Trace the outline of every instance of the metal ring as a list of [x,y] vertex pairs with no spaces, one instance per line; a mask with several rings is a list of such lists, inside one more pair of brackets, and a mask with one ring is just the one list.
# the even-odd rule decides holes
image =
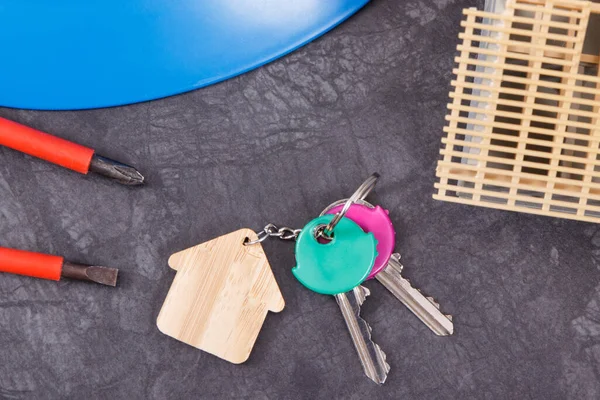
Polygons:
[[257,239],[255,240],[249,241],[251,240],[244,241],[243,245],[247,246],[256,244],[261,243],[269,237],[271,236],[269,233],[264,230],[257,234]]
[[279,238],[283,240],[290,240],[294,239],[298,236],[301,231],[301,229],[294,229],[286,227],[284,227],[279,230],[280,235]]
[[[319,216],[322,216],[327,214],[330,210],[339,206],[346,203],[345,202],[349,200],[347,199],[341,199],[329,205],[321,212]],[[373,208],[375,208],[375,206],[365,200],[359,200],[354,203],[357,204],[362,205],[372,209]]]
[[325,240],[325,242],[319,242],[322,243],[326,243],[330,242],[334,239],[333,235],[333,231],[331,235],[332,236],[328,236],[323,233],[327,225],[323,224],[320,224],[315,227],[313,231],[313,235],[317,240],[322,239],[320,240]]
[[352,204],[365,199],[368,195],[374,188],[380,176],[378,173],[374,173],[366,179],[345,203],[341,211],[337,213],[327,226],[327,227],[317,234],[326,238],[331,238],[332,233],[334,228],[345,215]]
[[269,223],[264,227],[263,232],[269,236],[277,236],[278,234],[278,230],[277,226],[271,223]]

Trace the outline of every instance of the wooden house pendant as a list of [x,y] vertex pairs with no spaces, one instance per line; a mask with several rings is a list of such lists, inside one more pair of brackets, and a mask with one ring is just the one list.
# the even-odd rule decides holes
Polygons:
[[169,266],[177,272],[161,310],[156,323],[162,333],[235,364],[244,363],[249,357],[252,349],[268,312],[279,312],[283,310],[285,303],[260,242],[249,246],[243,245],[246,239],[254,240],[258,237],[251,229],[241,229],[174,254],[169,258]]

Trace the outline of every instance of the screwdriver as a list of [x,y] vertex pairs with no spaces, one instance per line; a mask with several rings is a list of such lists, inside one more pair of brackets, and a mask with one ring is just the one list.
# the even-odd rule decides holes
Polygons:
[[86,281],[115,287],[117,282],[118,269],[100,266],[96,266],[74,263],[67,261],[62,257],[26,251],[0,247],[0,272],[4,272],[44,279],[58,281],[63,277],[78,280]]
[[145,179],[138,170],[130,166],[96,154],[95,150],[57,137],[0,117],[0,144],[13,149],[67,168],[83,174],[93,172],[102,175],[125,185],[142,185]]

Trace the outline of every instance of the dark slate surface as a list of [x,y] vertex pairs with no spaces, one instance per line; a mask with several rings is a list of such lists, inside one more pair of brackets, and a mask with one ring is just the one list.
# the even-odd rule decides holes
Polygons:
[[[6,275],[0,276],[0,397],[12,399],[98,398],[127,399],[239,398],[244,399],[517,399],[596,399],[600,397],[600,285],[598,274],[600,231],[597,225],[443,203],[432,200],[434,176],[462,7],[483,5],[464,0],[377,0],[335,31],[280,61],[227,82],[184,95],[143,104],[84,112],[37,112],[0,109],[0,115],[96,148],[102,154],[134,164],[147,175],[148,185],[140,189],[125,188],[96,177],[84,177],[4,148],[0,150],[0,235],[1,245],[64,255],[75,261],[105,264],[122,268],[120,286],[116,289],[65,281],[57,283]],[[362,309],[374,329],[373,336],[385,351],[392,368],[387,384],[380,388],[364,377],[334,299],[312,293],[296,283],[289,269],[294,265],[293,244],[271,241],[264,245],[288,305],[282,313],[269,315],[248,363],[235,366],[162,335],[154,323],[174,274],[167,266],[168,254],[242,227],[261,228],[267,221],[299,228],[331,202],[347,195],[373,170],[383,174],[374,199],[390,210],[398,230],[397,247],[403,253],[406,275],[456,317],[454,337],[437,338],[376,282],[366,283],[373,293]]]

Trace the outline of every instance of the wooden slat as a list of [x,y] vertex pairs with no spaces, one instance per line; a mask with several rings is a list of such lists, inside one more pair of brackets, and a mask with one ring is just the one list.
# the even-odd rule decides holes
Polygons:
[[[579,79],[581,75],[577,73],[559,71],[541,67],[541,65],[531,67],[518,65],[512,63],[503,65],[504,70],[522,72],[564,79]],[[499,65],[495,62],[485,61],[474,59],[460,57],[456,57],[455,62],[459,64],[464,63],[468,65],[478,66],[492,68],[497,68]],[[585,76],[585,81],[589,83],[600,83],[600,77]],[[580,62],[573,65],[575,68],[579,68]],[[519,57],[511,57],[517,59]],[[505,58],[511,58],[510,56]],[[528,61],[527,59],[522,61]],[[531,82],[531,78],[529,78]]]
[[[546,124],[567,126],[584,129],[596,129],[594,124],[576,121],[565,121],[554,118],[535,115],[530,116],[507,111],[502,111],[488,108],[484,108],[467,106],[461,106],[460,111],[466,111],[487,116],[488,117],[500,117],[516,119],[527,119]],[[447,108],[452,109],[456,106],[449,104]],[[564,133],[558,132],[559,135],[564,136]],[[548,134],[549,130],[545,132]],[[517,127],[515,125],[513,129]]]
[[[579,75],[580,61],[584,42],[583,40],[584,36],[580,36],[582,40],[571,44],[567,43],[566,46],[572,46],[576,53],[572,56],[573,62],[568,73],[561,77],[562,82],[566,84],[567,87],[564,92],[566,100],[558,104],[562,111],[558,113],[558,119],[561,123],[556,124],[556,129],[558,133],[567,133],[568,127],[572,127],[569,120],[572,112],[572,107],[576,82]],[[582,5],[583,16],[578,18],[570,18],[570,22],[574,25],[578,25],[568,32],[573,35],[578,31],[587,31],[587,23],[589,19],[589,4],[587,5]],[[556,169],[552,168],[548,170],[550,180],[547,182],[548,191],[545,195],[545,204],[543,209],[549,210],[550,206],[550,200],[552,196],[552,190],[556,184],[555,178],[560,174]],[[558,145],[564,141],[559,135],[554,135],[554,143],[558,144],[552,148],[552,156],[550,160],[551,167],[557,167],[560,162],[559,157],[562,151]],[[550,1],[546,1],[546,8],[553,8],[554,3]]]
[[[536,203],[543,207],[550,208],[550,206],[563,207],[572,208],[575,212],[578,207],[578,203],[552,199],[551,193],[549,198],[539,198],[526,195],[520,195],[497,191],[487,191],[483,194],[481,190],[465,187],[460,187],[449,185],[445,185],[444,189],[447,191],[454,190],[464,194],[469,194],[473,195],[494,197],[500,199],[506,200],[508,205],[517,201]],[[588,206],[588,210],[598,212],[600,213],[600,206]],[[443,186],[440,184],[435,184],[436,189]]]
[[[531,24],[535,21],[532,18],[517,16],[513,14],[496,14],[483,11],[476,10],[471,8],[467,9],[463,12],[466,15],[493,20],[501,20],[507,22],[516,23]],[[540,24],[545,25],[551,26],[555,28],[566,29],[571,29],[573,24],[554,21],[545,21]],[[507,8],[510,4],[510,2],[507,2]]]
[[[544,57],[550,59],[554,59],[551,61],[555,64],[557,60],[564,60],[566,55],[550,50],[544,50]],[[599,64],[600,60],[600,57],[596,55],[582,54],[581,59],[582,63],[594,65],[595,64]],[[507,50],[511,53],[529,54],[531,52],[527,48],[519,46],[509,46]]]
[[[536,110],[537,111],[545,111],[551,113],[559,113],[565,111],[565,108],[560,106],[555,106],[538,103],[533,102],[529,103],[516,100],[503,99],[490,100],[480,96],[464,94],[451,93],[450,98],[458,97],[463,100],[467,100],[476,101],[490,105],[499,106],[497,105],[505,106],[509,106],[517,108],[521,107],[526,111]],[[570,115],[595,119],[596,113],[592,111],[588,111],[572,108],[568,109]],[[544,94],[536,91],[530,91],[530,99],[544,99]],[[567,99],[570,97],[562,96],[563,99]],[[562,103],[566,102],[562,99]],[[539,79],[537,82],[540,83]],[[596,124],[591,124],[592,126]]]
[[[508,46],[515,46],[526,49],[542,49],[556,52],[561,54],[572,55],[574,54],[574,51],[570,49],[560,48],[556,46],[538,45],[507,38],[499,39],[494,37],[484,36],[479,34],[467,33],[460,33],[459,36],[460,39],[467,39],[471,41]],[[507,51],[506,49],[503,53],[504,57],[508,51]]]
[[466,199],[458,197],[453,197],[449,196],[445,197],[434,193],[433,198],[437,200],[467,205],[473,205],[481,207],[510,211],[518,211],[538,215],[552,217],[598,223],[600,222],[600,218],[592,216],[583,216],[562,212],[552,211],[554,210],[544,211],[533,208],[522,206],[519,207],[511,206],[489,202],[476,202],[470,199]]
[[[465,88],[482,91],[497,92],[518,96],[522,96],[526,95],[527,91],[521,89],[501,87],[492,87],[488,85],[481,84],[477,84],[470,82],[462,82],[460,85]],[[600,101],[591,99],[577,98],[575,103],[579,104],[594,107],[600,106]],[[544,93],[539,93],[543,98],[554,101],[564,101],[566,97],[558,94]],[[451,82],[451,86],[456,86],[458,85],[457,81],[453,80]]]
[[[579,1],[567,0],[565,1],[555,1],[554,4],[565,9],[580,9],[584,4],[590,2],[584,1]],[[536,5],[544,5],[545,1],[543,0],[518,0],[518,4],[519,3],[525,3]],[[592,3],[589,6],[591,12],[596,14],[600,13],[600,4]],[[518,7],[523,7],[519,4]]]
[[[532,146],[547,147],[552,147],[552,142],[545,140],[532,139],[528,137],[524,138],[519,136],[505,135],[499,135],[495,133],[478,132],[472,133],[475,131],[462,128],[455,128],[447,127],[443,130],[448,133],[451,129],[456,134],[461,134],[467,136],[472,139],[479,139],[484,138],[493,139],[505,142],[513,143],[517,145],[521,142]],[[568,143],[561,144],[561,148],[567,150],[586,153],[589,152],[598,155],[600,151],[597,149],[592,149],[588,146],[580,146]],[[450,144],[456,145],[461,145],[462,140],[456,139]],[[476,142],[467,142],[471,145],[467,147],[476,147],[475,145],[480,146],[480,144]],[[545,158],[550,158],[549,153],[539,152],[545,154]],[[573,157],[564,155],[560,157]],[[451,142],[442,142],[449,144]],[[444,140],[448,140],[446,137]]]
[[[447,174],[452,168],[458,168],[459,165],[462,171],[472,171],[474,178],[470,180],[474,182],[482,177],[486,175],[493,177],[509,177],[511,178],[515,176],[525,179],[530,179],[544,182],[547,184],[552,181],[569,186],[578,187],[588,187],[591,189],[600,189],[600,185],[596,183],[586,183],[582,181],[571,179],[557,177],[551,178],[547,176],[525,172],[519,172],[519,173],[509,170],[504,170],[496,168],[475,165],[446,162],[441,159],[438,163],[438,167],[443,167],[442,169],[437,171],[439,175]],[[495,185],[494,181],[490,179],[486,184]]]
[[[586,174],[584,176],[584,185],[592,182],[594,177],[598,176],[597,165],[598,155],[591,151],[587,155],[587,159],[585,165]],[[592,119],[592,123],[598,127],[592,131],[592,139],[588,146],[593,149],[598,149],[600,146],[600,105],[596,105],[593,110],[596,115],[596,117]],[[588,202],[594,199],[590,191],[589,186],[585,186],[580,199],[580,206],[578,210],[578,216],[584,215]],[[600,68],[598,68],[598,75],[600,78]],[[596,98],[596,99],[600,98],[600,93]]]
[[[477,72],[473,71],[461,71],[458,69],[453,69],[453,74],[454,74],[463,78],[470,77],[485,79],[490,80],[498,77],[492,76],[488,73]],[[496,83],[507,82],[519,84],[527,84],[530,82],[525,78],[507,75],[505,75],[496,80]],[[544,87],[561,90],[567,89],[568,85],[548,81],[544,81]],[[577,92],[585,93],[594,95],[597,93],[597,89],[593,88],[585,87],[577,85]],[[577,78],[583,82],[587,82],[588,75],[581,75]]]
[[[544,191],[545,183],[541,183],[535,180],[522,177],[519,178],[517,183],[512,182],[512,178],[500,175],[491,175],[491,179],[495,182],[487,184],[489,185],[506,189],[514,188],[518,189],[523,193],[538,193],[542,194]],[[585,189],[580,186],[570,185],[559,185],[552,193],[558,196],[563,196],[575,198],[579,196]],[[457,191],[461,189],[450,188],[453,186],[457,188],[465,187],[463,186],[470,179],[463,174],[455,170],[451,170],[445,174],[449,180],[459,181],[463,184],[460,186],[448,184],[448,190]],[[600,206],[600,189],[590,189],[590,200],[596,201]],[[485,194],[492,193],[488,189]],[[538,200],[542,201],[543,197],[539,197]],[[577,203],[570,203],[575,205]]]
[[[516,52],[509,49],[514,48],[509,46],[508,51],[507,58],[515,58],[527,61],[542,61],[551,64],[564,66],[568,66],[570,62],[565,61],[564,58],[559,58],[553,57],[546,55],[546,51],[542,57],[536,56],[532,56],[530,52],[526,51],[522,51]],[[468,53],[466,54],[477,54],[493,56],[497,56],[497,51],[479,47],[475,46],[467,47],[462,44],[457,45],[457,50],[461,52],[466,50]]]
[[[495,133],[490,134],[483,132],[479,132],[462,128],[445,127],[443,131],[448,132],[452,131],[455,134],[460,134],[474,138],[485,138],[494,139],[517,144],[522,143],[544,147],[552,147],[552,142],[545,140],[533,139],[529,137],[523,138],[518,136],[506,135],[502,135]],[[564,143],[560,147],[568,150],[582,152],[589,152],[595,155],[600,153],[599,149],[588,146],[579,146],[574,144]],[[462,140],[455,139],[450,143],[447,138],[443,138],[443,143],[459,145],[462,145]],[[467,142],[470,143],[470,147],[475,147],[475,142]],[[546,157],[550,157],[548,153],[543,153]],[[592,138],[588,138],[580,140],[588,140]],[[569,136],[565,135],[563,136],[569,138]]]
[[[465,76],[467,65],[459,65],[456,71],[460,72],[457,77],[457,81],[459,84],[465,82]],[[460,105],[460,99],[453,99],[456,107],[450,112],[450,116],[455,118],[459,117],[460,111],[459,107]],[[448,132],[448,140],[455,140],[456,138],[454,132]],[[470,47],[473,45],[469,39],[465,39],[463,42],[466,47]],[[447,179],[444,177],[440,177],[440,182],[443,184],[447,183]],[[472,16],[467,16],[467,21],[474,21],[476,17]],[[450,163],[451,159],[450,156],[445,156],[444,160]],[[442,188],[439,192],[442,195],[446,195]],[[467,28],[465,32],[472,32],[472,28]],[[462,52],[462,56],[467,55],[466,50]]]
[[[489,33],[494,32],[501,33],[505,33],[522,36],[528,36],[534,38],[541,38],[553,40],[565,41],[569,43],[582,41],[582,38],[578,37],[572,37],[564,35],[548,33],[547,30],[550,26],[548,23],[543,25],[546,29],[540,31],[521,29],[512,27],[496,26],[488,24],[466,21],[461,21],[461,27],[469,27],[473,29],[477,29],[484,30]],[[531,23],[535,24],[538,22],[533,18]],[[526,41],[521,43],[527,43]]]
[[[590,172],[585,169],[576,168],[565,166],[557,166],[555,170],[576,174],[588,176],[595,176],[598,174],[593,171],[593,167],[600,167],[600,160],[589,160],[585,158],[576,157],[562,154],[560,157],[560,161],[586,165],[591,165],[592,169]],[[489,144],[487,148],[495,152],[499,152],[510,153],[523,158],[526,156],[546,159],[550,159],[551,155],[547,152],[535,151],[528,149],[525,146],[513,148]],[[486,161],[478,154],[446,147],[440,151],[442,155],[448,153],[454,157],[461,157],[467,159],[481,159]],[[482,144],[474,142],[455,140],[452,144],[454,147],[460,145],[469,150],[484,148]],[[543,164],[521,160],[518,164],[527,167],[549,170],[550,166],[544,168]],[[515,164],[515,160],[494,156],[488,156],[490,161],[498,163]],[[589,157],[597,156],[599,152],[589,152]],[[448,144],[446,138],[443,138],[442,143]],[[525,144],[527,143],[524,139],[521,143]],[[563,145],[560,146],[564,149]]]

